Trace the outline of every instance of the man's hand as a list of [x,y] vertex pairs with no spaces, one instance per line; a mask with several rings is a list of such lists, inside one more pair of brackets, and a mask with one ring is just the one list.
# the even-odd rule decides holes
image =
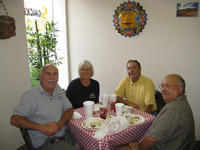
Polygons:
[[138,105],[130,102],[129,105],[130,106],[136,109],[140,109]]
[[54,134],[58,132],[60,128],[58,126],[56,122],[50,122],[44,125],[41,125],[40,129],[39,130],[39,131],[48,136],[54,135]]
[[132,150],[139,150],[138,146],[138,142],[134,142],[136,143],[130,143],[129,146],[130,146]]
[[59,122],[56,123],[58,130],[58,131],[65,125]]
[[132,107],[136,109],[139,109],[139,106],[138,105],[131,102],[127,100],[125,100],[122,98],[117,96],[117,102],[120,103],[124,103],[124,104]]
[[145,111],[146,112],[151,114],[153,109],[153,105],[147,105]]

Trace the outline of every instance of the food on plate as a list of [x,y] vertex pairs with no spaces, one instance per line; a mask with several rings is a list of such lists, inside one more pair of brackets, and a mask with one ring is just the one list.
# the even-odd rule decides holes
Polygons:
[[84,128],[93,130],[100,129],[102,126],[104,119],[98,118],[90,118],[86,119],[85,121],[83,121],[82,125]]
[[143,123],[145,120],[142,116],[138,115],[130,114],[126,114],[125,116],[127,120],[128,120],[130,125],[135,125]]
[[102,121],[98,121],[94,122],[91,122],[90,125],[92,128],[99,127],[101,127],[102,123]]
[[134,117],[128,116],[129,120],[128,118],[130,124],[135,124],[136,121],[137,123],[140,119],[140,117],[136,116]]
[[123,113],[131,114],[132,112],[132,107],[125,105],[124,105],[123,109]]
[[95,122],[91,122],[90,125],[92,128],[96,127],[96,126]]
[[107,119],[115,117],[111,114],[107,114],[107,118],[106,116]]

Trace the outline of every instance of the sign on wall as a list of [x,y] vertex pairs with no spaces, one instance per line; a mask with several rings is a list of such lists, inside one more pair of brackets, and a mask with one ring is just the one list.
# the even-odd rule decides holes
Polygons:
[[44,26],[46,22],[47,21],[51,21],[53,16],[52,13],[53,13],[52,8],[52,1],[46,0],[25,0],[24,3],[24,7],[25,15],[26,25],[30,25],[28,26],[35,28],[35,20],[37,20],[38,27],[39,31],[44,31]]

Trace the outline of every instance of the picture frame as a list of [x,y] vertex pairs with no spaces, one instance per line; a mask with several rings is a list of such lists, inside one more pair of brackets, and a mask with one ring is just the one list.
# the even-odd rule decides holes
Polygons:
[[177,9],[176,16],[179,17],[197,17],[198,15],[198,11],[199,3],[197,2],[188,2],[184,3],[177,3]]

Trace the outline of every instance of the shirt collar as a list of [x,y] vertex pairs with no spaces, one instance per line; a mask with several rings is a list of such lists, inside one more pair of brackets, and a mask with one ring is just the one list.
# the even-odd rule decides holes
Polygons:
[[[57,84],[53,92],[53,96],[56,96],[61,95],[61,90],[62,90],[60,86]],[[44,94],[49,95],[43,88],[40,82],[38,85],[40,93],[46,93]]]
[[135,82],[134,82],[129,78],[131,80],[131,84],[132,84],[136,85],[141,83],[143,79],[142,74],[140,74],[139,79]]
[[168,103],[172,103],[176,101],[181,101],[182,99],[186,99],[186,95],[182,95],[173,100]]

